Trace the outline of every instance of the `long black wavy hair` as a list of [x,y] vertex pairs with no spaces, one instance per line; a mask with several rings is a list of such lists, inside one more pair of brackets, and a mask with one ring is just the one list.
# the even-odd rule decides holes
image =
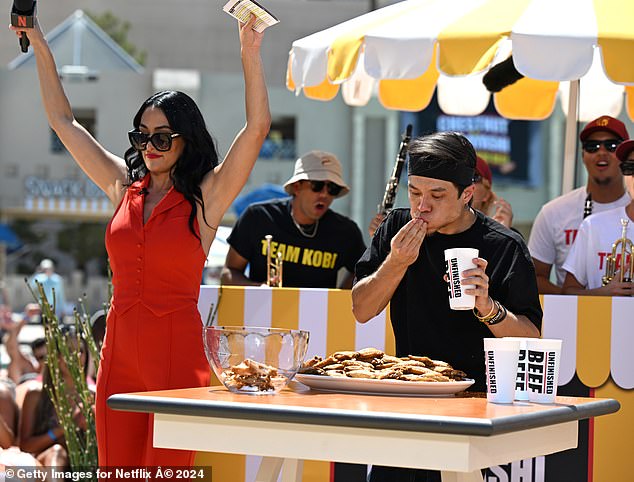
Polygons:
[[[204,203],[200,186],[205,175],[219,164],[219,158],[214,141],[207,128],[202,114],[193,99],[183,92],[175,91],[163,91],[155,94],[146,100],[140,107],[133,120],[134,129],[139,129],[141,118],[146,109],[152,107],[159,108],[165,115],[172,130],[180,134],[184,140],[184,149],[181,155],[171,170],[170,175],[175,190],[181,193],[190,204],[192,209],[189,218],[189,227],[191,232],[200,239],[194,228],[198,204],[200,204],[205,222]],[[146,175],[148,171],[143,159],[141,152],[131,147],[125,153],[124,158],[127,166],[129,182],[132,183],[141,179]]]

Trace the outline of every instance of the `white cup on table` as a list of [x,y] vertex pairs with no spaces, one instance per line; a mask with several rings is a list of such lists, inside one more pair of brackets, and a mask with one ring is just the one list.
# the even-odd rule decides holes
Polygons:
[[518,340],[520,344],[517,375],[516,374],[515,396],[515,400],[522,401],[529,401],[527,388],[528,384],[527,362],[526,343],[529,338],[523,337],[503,337],[505,338]]
[[526,342],[527,354],[527,374],[528,378],[527,382],[528,397],[531,402],[540,403],[554,403],[557,392],[559,369],[561,362],[561,354],[562,340],[558,339],[550,339],[528,338]]
[[495,403],[503,403],[508,404],[513,402],[515,398],[515,389],[520,347],[520,341],[516,339],[504,338],[483,338],[487,385],[487,401]]

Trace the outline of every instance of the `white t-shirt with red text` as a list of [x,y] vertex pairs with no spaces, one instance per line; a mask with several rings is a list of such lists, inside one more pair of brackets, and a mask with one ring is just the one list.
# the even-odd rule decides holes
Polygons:
[[[587,289],[594,289],[602,286],[602,278],[605,274],[607,256],[611,254],[613,243],[622,237],[623,227],[621,223],[621,219],[629,220],[626,235],[630,240],[634,239],[634,222],[628,218],[624,206],[590,216],[581,223],[574,243],[563,266],[564,270],[574,275],[578,282]],[[616,261],[616,270],[620,269],[621,263],[621,256],[619,252]],[[629,263],[629,254],[626,258],[626,263]]]
[[[540,261],[554,266],[556,274],[556,284],[562,287],[566,272],[563,266],[571,246],[576,237],[578,228],[582,221],[587,192],[584,186],[554,199],[543,206],[536,218],[531,230],[528,245],[531,256]],[[629,196],[626,192],[622,197],[611,203],[592,203],[592,215],[627,205],[631,201]]]

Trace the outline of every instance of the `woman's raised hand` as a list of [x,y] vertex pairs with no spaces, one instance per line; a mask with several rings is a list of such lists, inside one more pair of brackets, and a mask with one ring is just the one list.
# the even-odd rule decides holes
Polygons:
[[27,35],[31,43],[43,40],[43,34],[40,27],[36,17],[34,16],[33,22],[34,26],[31,28],[17,27],[9,24],[9,29],[15,32],[17,37],[20,38],[23,34]]
[[258,32],[252,29],[256,21],[256,16],[251,13],[251,17],[247,23],[237,22],[239,23],[240,41],[242,49],[254,49],[259,50],[262,42],[263,36],[263,32]]

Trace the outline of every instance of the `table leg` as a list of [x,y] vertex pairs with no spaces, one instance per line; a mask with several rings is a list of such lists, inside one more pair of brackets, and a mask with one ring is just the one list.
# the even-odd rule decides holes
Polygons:
[[283,463],[282,472],[281,482],[301,482],[302,478],[303,470],[303,460],[299,459],[284,459]]
[[255,482],[277,482],[284,460],[285,459],[273,457],[263,457],[260,464],[258,471],[255,478]]
[[442,471],[441,474],[442,482],[483,482],[484,479],[480,470],[472,472],[454,472]]
[[281,482],[301,482],[303,470],[303,460],[295,459],[285,459],[273,457],[263,457],[254,482],[277,482],[281,470]]

